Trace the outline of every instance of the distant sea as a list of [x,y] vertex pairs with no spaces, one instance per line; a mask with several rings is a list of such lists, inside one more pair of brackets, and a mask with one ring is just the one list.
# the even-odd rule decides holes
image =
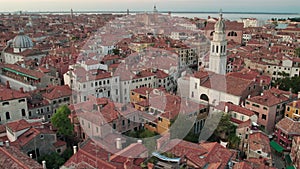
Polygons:
[[[261,12],[223,12],[223,16],[225,19],[234,20],[238,20],[242,18],[256,18],[263,21],[266,21],[272,18],[276,18],[280,19],[283,18],[288,19],[286,18],[300,17],[300,13],[281,13]],[[216,12],[186,12],[174,11],[170,13],[174,16],[193,18],[195,17],[202,18],[207,18],[208,16],[213,17],[218,17],[220,13]],[[74,11],[75,14],[126,14],[126,12],[124,11]],[[22,13],[33,14],[66,14],[70,13],[70,11],[52,12],[46,12],[48,11],[42,12],[26,12],[26,11]],[[144,12],[142,11],[130,11],[130,14],[134,14]],[[163,14],[167,14],[169,12],[165,11],[160,12]],[[20,13],[18,12],[11,12],[14,13]],[[8,12],[3,12],[6,13]]]

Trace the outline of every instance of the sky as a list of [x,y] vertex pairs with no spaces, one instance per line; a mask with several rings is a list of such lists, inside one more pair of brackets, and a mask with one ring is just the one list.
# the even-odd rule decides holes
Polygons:
[[0,0],[0,12],[30,11],[69,11],[71,8],[75,11],[126,11],[127,9],[131,10],[144,11],[151,11],[156,4],[158,11],[201,11],[205,12],[218,11],[221,7],[224,12],[271,12],[300,13],[300,0]]

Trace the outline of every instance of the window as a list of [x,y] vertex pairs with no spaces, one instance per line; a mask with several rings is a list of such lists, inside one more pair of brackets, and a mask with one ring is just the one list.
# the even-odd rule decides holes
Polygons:
[[197,83],[195,83],[195,89],[197,89]]
[[99,130],[97,126],[96,129],[96,133],[99,133]]
[[113,129],[116,129],[116,125],[117,124],[113,123]]
[[116,89],[116,95],[118,95],[118,89]]
[[268,110],[268,108],[267,107],[263,107],[264,110]]
[[20,98],[19,103],[24,102],[25,102],[25,99],[21,99]]
[[25,109],[22,109],[21,111],[22,117],[26,116]]
[[10,120],[10,113],[8,112],[6,112],[6,120]]
[[194,96],[194,92],[192,92],[191,95],[192,99]]
[[217,54],[219,50],[219,46],[216,46],[216,52]]
[[93,87],[93,83],[91,83],[91,87]]
[[290,111],[290,107],[288,105],[287,107],[287,111]]
[[8,105],[9,105],[9,102],[3,102],[2,104],[3,106]]
[[86,88],[86,86],[87,85],[83,84],[83,88]]
[[298,114],[298,109],[294,112],[297,114]]
[[125,120],[122,120],[122,126],[125,126]]
[[266,120],[267,116],[264,114],[262,114],[262,119],[265,120]]
[[98,86],[98,82],[95,82],[95,86]]
[[32,115],[31,111],[29,111],[29,117],[33,116]]
[[57,153],[61,153],[61,149],[57,149],[56,151]]
[[107,80],[107,84],[111,83],[109,82],[111,81]]
[[128,119],[128,126],[130,126],[130,119]]
[[40,136],[40,139],[44,139],[44,135],[42,133]]

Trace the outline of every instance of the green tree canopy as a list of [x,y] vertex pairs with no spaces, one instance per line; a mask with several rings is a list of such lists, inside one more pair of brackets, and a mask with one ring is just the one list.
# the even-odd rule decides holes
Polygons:
[[215,137],[227,142],[229,142],[229,148],[233,148],[237,149],[240,141],[239,137],[236,136],[236,127],[230,120],[231,116],[228,114],[223,114],[217,127],[215,131],[214,132],[214,136],[212,137]]
[[71,113],[69,107],[68,109],[67,105],[64,105],[58,108],[56,113],[52,115],[51,122],[52,123],[54,127],[58,129],[58,133],[65,136],[72,136],[73,132],[73,126],[69,118],[68,117],[70,114]]
[[291,77],[293,78],[287,77],[281,79],[277,79],[273,85],[274,86],[278,86],[279,88],[280,89],[285,91],[289,91],[291,88],[293,93],[298,93],[300,90],[300,77],[299,76],[295,77]]

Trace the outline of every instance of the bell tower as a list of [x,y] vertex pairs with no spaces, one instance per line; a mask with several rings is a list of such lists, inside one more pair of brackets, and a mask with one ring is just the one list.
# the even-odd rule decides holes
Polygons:
[[214,73],[224,75],[226,74],[227,62],[227,53],[226,55],[227,43],[225,29],[225,23],[222,16],[222,12],[220,9],[220,13],[219,18],[214,27],[213,40],[211,41],[211,45],[209,63],[209,71],[216,72]]

